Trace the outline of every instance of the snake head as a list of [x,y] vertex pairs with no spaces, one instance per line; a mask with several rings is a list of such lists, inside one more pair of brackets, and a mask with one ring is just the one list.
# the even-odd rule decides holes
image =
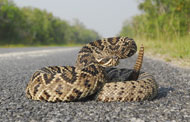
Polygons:
[[96,59],[100,65],[104,67],[108,67],[115,66],[119,64],[119,58],[115,56],[111,56],[113,57],[106,57],[98,59]]
[[93,55],[96,61],[100,66],[104,67],[108,67],[115,66],[119,64],[119,57],[116,56],[111,54],[106,51],[103,51],[98,49],[94,47],[93,50],[94,51]]

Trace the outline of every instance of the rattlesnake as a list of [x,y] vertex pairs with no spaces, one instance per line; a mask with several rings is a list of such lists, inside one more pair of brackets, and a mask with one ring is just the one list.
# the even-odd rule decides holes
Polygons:
[[[27,86],[26,91],[26,96],[34,100],[43,100],[51,102],[64,101],[73,101],[80,100],[96,93],[96,100],[101,101],[107,102],[114,101],[140,101],[154,98],[157,94],[158,86],[153,76],[147,73],[139,72],[141,67],[143,55],[144,51],[142,46],[134,69],[121,69],[113,68],[111,67],[119,64],[119,59],[123,59],[132,56],[137,50],[136,42],[132,39],[127,37],[114,37],[112,38],[105,38],[101,40],[97,40],[89,43],[82,47],[78,54],[78,57],[76,62],[76,66],[50,66],[42,68],[34,73],[30,81]],[[124,77],[122,82],[119,77]]]

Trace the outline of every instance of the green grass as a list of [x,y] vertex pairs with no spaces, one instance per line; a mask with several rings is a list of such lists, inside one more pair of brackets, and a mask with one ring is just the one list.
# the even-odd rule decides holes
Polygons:
[[154,55],[157,56],[159,54],[164,57],[164,60],[168,62],[170,62],[174,60],[179,61],[181,61],[181,63],[186,64],[189,66],[190,66],[190,36],[188,36],[183,38],[172,40],[148,40],[137,38],[135,39],[138,45],[143,44],[145,48],[145,53],[147,52],[154,56]]

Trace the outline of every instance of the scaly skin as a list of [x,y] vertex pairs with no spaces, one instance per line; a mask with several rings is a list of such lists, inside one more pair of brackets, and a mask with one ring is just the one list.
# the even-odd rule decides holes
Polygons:
[[[98,93],[98,100],[105,101],[137,101],[151,98],[151,97],[155,96],[155,90],[154,78],[146,73],[140,74],[139,79],[141,80],[130,81],[130,84],[121,82],[117,82],[113,83],[114,82],[107,83],[106,74],[106,68],[118,65],[119,59],[123,59],[132,56],[136,52],[137,48],[134,40],[127,37],[115,37],[111,38],[107,38],[89,43],[84,46],[79,52],[76,64],[76,66],[53,66],[45,67],[35,72],[27,86],[26,91],[26,96],[34,100],[43,100],[51,102],[64,101],[74,101],[79,100],[95,93]],[[114,86],[114,89],[119,89],[112,92],[119,92],[117,93],[123,92],[123,88],[119,88],[125,83],[125,88],[128,92],[126,93],[131,95],[118,96],[114,94],[107,95],[113,91],[109,90],[104,88],[109,86]],[[137,70],[140,70],[138,62],[135,66]],[[136,77],[138,77],[138,73],[134,72],[132,74]],[[136,90],[131,90],[134,85]],[[141,95],[137,94],[137,92],[141,92],[142,91]],[[149,93],[149,95],[143,95]]]

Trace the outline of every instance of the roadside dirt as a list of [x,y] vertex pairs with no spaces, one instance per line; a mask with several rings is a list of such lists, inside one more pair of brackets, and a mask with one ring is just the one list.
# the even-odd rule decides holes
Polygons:
[[169,56],[168,55],[154,54],[150,52],[145,52],[145,56],[152,59],[159,60],[163,61],[173,66],[176,66],[177,67],[190,69],[190,59],[176,59]]

